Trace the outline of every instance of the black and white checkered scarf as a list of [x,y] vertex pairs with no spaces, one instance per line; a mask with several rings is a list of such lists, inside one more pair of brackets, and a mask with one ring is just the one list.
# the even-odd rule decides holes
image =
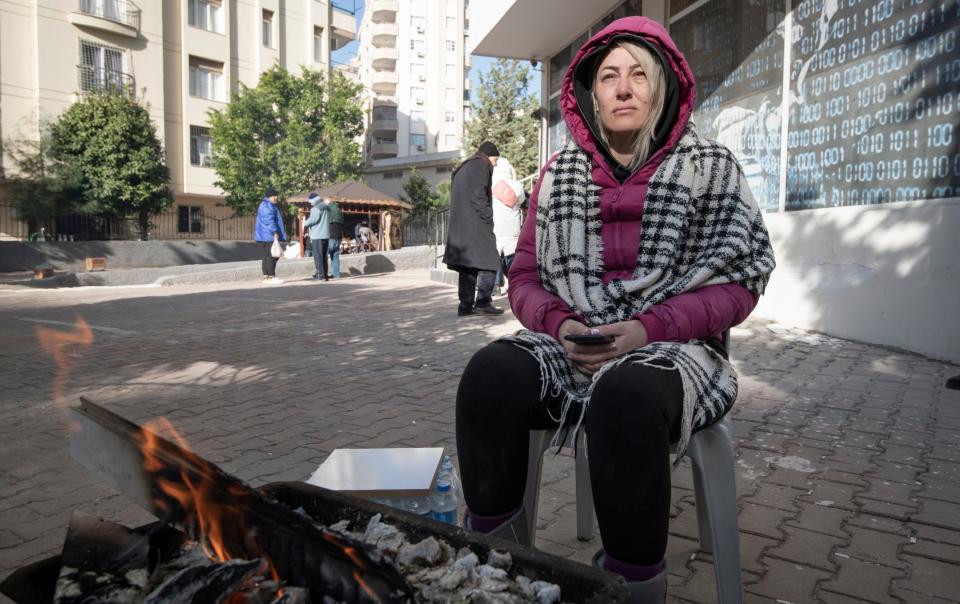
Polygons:
[[[726,147],[701,138],[690,124],[675,148],[668,154],[649,183],[642,221],[642,235],[636,268],[630,280],[615,279],[604,285],[603,247],[598,186],[593,183],[591,157],[572,142],[559,154],[541,181],[536,218],[536,239],[538,271],[543,286],[562,299],[592,327],[626,320],[678,294],[712,284],[737,283],[760,295],[775,264],[767,230],[738,163]],[[693,430],[713,423],[727,411],[737,396],[737,377],[729,361],[702,341],[653,343],[610,361],[590,378],[576,371],[559,342],[545,334],[524,330],[501,339],[525,349],[537,359],[541,368],[542,398],[549,392],[563,400],[558,420],[562,429],[570,429],[569,413],[580,411],[573,430],[579,430],[594,386],[605,372],[627,361],[680,372],[684,393],[681,437],[677,447],[677,462],[681,459]],[[553,443],[563,441],[559,429]]]

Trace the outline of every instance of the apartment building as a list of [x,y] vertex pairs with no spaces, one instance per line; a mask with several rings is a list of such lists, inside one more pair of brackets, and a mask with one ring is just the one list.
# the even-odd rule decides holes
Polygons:
[[[207,117],[209,109],[224,109],[230,94],[242,84],[255,85],[260,74],[276,63],[298,74],[301,65],[317,70],[331,70],[330,52],[356,37],[356,16],[326,0],[0,0],[0,137],[6,140],[37,139],[43,123],[53,119],[85,93],[111,89],[131,96],[147,106],[165,148],[177,213],[188,218],[176,227],[191,229],[199,222],[189,219],[201,213],[220,217],[232,212],[216,205],[223,200],[211,162],[211,141]],[[4,157],[3,168],[11,170],[9,158]]]
[[464,0],[368,0],[359,32],[360,47],[355,62],[359,77],[367,92],[368,128],[364,148],[365,163],[364,180],[377,189],[395,196],[400,194],[402,183],[413,169],[435,184],[449,178],[450,168],[459,161],[464,121],[469,118],[469,60],[465,52],[465,39],[468,29],[467,8]]

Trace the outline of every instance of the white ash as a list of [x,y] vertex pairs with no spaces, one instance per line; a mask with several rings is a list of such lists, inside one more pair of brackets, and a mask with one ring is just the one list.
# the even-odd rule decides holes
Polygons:
[[404,533],[392,525],[381,521],[381,514],[374,514],[362,532],[351,532],[349,522],[345,520],[328,527],[333,531],[374,546],[387,558],[394,562],[416,591],[416,601],[427,603],[466,602],[478,604],[519,604],[523,603],[554,604],[561,602],[560,586],[542,581],[534,581],[523,575],[511,576],[512,558],[507,551],[491,550],[484,564],[468,547],[457,551],[445,541],[431,536],[416,543],[409,542]]

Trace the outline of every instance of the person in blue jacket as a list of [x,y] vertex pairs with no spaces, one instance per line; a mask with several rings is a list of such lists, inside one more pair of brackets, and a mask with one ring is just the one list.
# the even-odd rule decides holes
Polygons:
[[271,248],[274,241],[285,241],[286,237],[281,213],[277,207],[278,197],[275,188],[271,186],[266,190],[265,195],[258,208],[254,234],[254,240],[262,245],[262,261],[263,281],[269,283],[283,283],[280,279],[276,277],[275,271],[278,258],[272,257]]

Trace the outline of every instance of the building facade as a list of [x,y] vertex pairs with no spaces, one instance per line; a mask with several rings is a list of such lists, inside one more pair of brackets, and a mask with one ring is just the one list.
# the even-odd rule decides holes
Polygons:
[[960,227],[960,96],[955,92],[960,81],[960,4],[926,0],[898,4],[883,0],[833,3],[816,0],[593,0],[490,0],[472,21],[471,54],[535,60],[542,64],[542,163],[569,139],[559,108],[560,82],[579,45],[616,18],[641,14],[665,24],[694,71],[698,93],[693,119],[702,133],[729,146],[740,161],[774,242],[778,267],[755,313],[784,323],[864,341],[899,347],[960,362],[960,315],[954,310],[960,295],[960,240],[953,235]]
[[468,9],[463,0],[368,0],[359,32],[360,47],[356,59],[357,70],[368,96],[368,127],[364,150],[364,179],[374,187],[392,195],[398,195],[400,182],[410,175],[410,168],[424,163],[419,172],[434,184],[438,183],[436,163],[440,161],[455,166],[461,148],[464,120],[469,118],[469,61],[464,51]]
[[[297,74],[302,66],[329,72],[331,50],[355,38],[356,17],[324,0],[25,0],[0,0],[0,136],[5,140],[37,139],[44,123],[51,121],[85,93],[112,89],[130,95],[148,107],[165,150],[176,213],[188,219],[170,221],[178,231],[184,227],[189,232],[202,222],[190,218],[197,215],[226,216],[233,212],[220,205],[222,193],[214,184],[216,176],[212,166],[208,110],[225,108],[231,92],[238,90],[241,83],[254,87],[261,73],[277,63]],[[3,169],[11,171],[9,157],[3,157]]]

